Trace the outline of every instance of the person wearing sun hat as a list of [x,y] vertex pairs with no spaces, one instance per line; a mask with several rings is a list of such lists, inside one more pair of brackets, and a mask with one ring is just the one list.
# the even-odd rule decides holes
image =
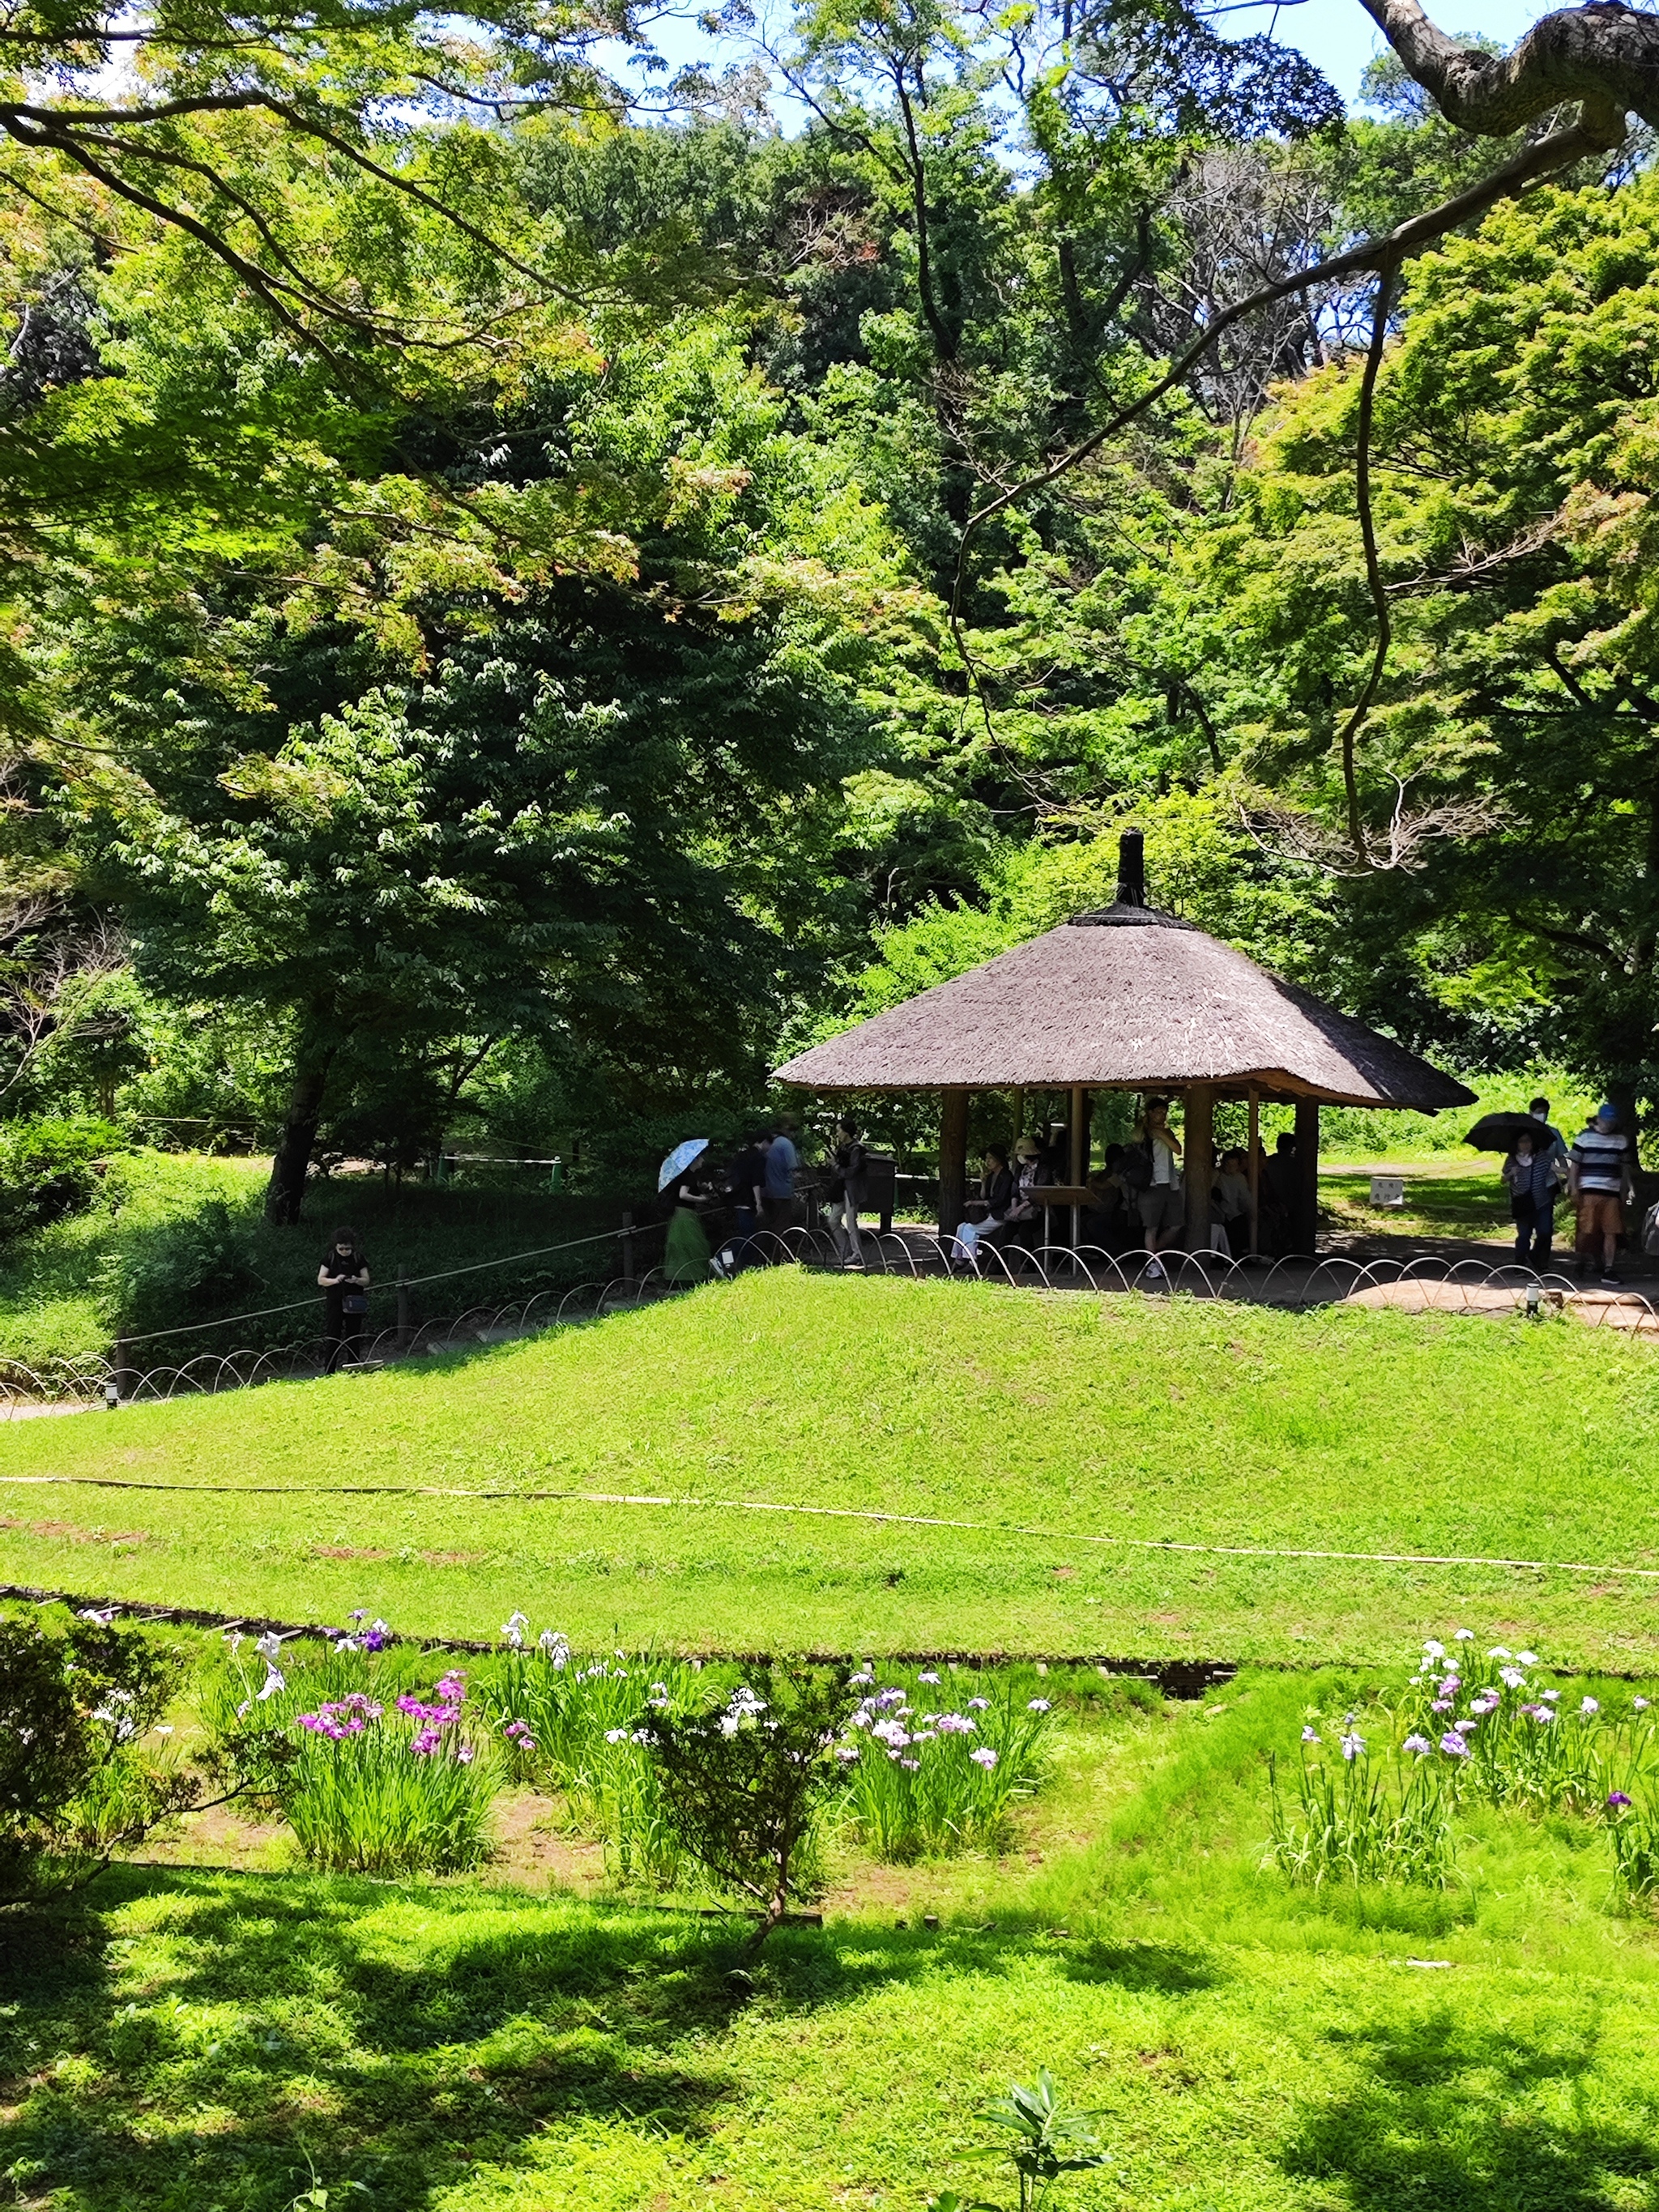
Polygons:
[[1569,1158],[1571,1192],[1577,1209],[1577,1252],[1580,1280],[1587,1279],[1601,1247],[1601,1283],[1607,1287],[1619,1286],[1614,1269],[1618,1241],[1624,1230],[1624,1204],[1634,1189],[1631,1142],[1619,1128],[1617,1109],[1605,1101],[1573,1143]]

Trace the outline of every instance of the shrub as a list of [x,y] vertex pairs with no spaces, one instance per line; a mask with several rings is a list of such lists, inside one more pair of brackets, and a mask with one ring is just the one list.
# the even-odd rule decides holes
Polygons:
[[124,1249],[109,1255],[100,1269],[100,1290],[118,1331],[156,1329],[232,1311],[265,1293],[270,1286],[253,1261],[254,1229],[252,1222],[236,1218],[224,1200],[212,1197],[202,1202],[194,1213],[161,1223],[134,1237]]
[[188,1671],[186,1654],[95,1617],[82,1617],[54,1634],[35,1621],[0,1620],[0,1900],[15,1900],[50,1887],[76,1885],[101,1869],[118,1850],[133,1846],[161,1821],[198,1802],[202,1780],[166,1756],[171,1730],[149,1742]]
[[0,1123],[0,1240],[14,1238],[90,1205],[99,1188],[94,1164],[127,1148],[127,1139],[112,1122],[93,1116],[31,1118]]
[[[848,1737],[837,1754],[847,1768],[848,1809],[862,1839],[883,1858],[899,1862],[994,1843],[1005,1829],[1010,1803],[1038,1786],[1051,1708],[1045,1698],[1025,1699],[1005,1685],[992,1697],[975,1696],[962,1711],[915,1711],[905,1691],[896,1686],[875,1690],[869,1674],[858,1674],[851,1684],[867,1692],[851,1716]],[[940,1678],[929,1671],[916,1678],[919,1690],[936,1692]]]
[[739,1685],[725,1705],[684,1717],[656,1708],[647,1711],[636,1733],[660,1772],[662,1812],[679,1847],[722,1888],[748,1899],[761,1915],[749,1947],[756,1952],[794,1901],[812,1895],[821,1879],[813,1842],[823,1807],[841,1784],[836,1750],[853,1709],[854,1692],[835,1674],[793,1665],[757,1673],[757,1690]]

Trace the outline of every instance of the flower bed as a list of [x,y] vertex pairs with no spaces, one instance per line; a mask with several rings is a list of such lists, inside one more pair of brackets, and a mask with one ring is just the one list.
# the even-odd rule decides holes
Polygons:
[[1273,1832],[1267,1861],[1297,1881],[1402,1882],[1445,1887],[1455,1878],[1453,1820],[1460,1803],[1476,1802],[1599,1821],[1609,1828],[1615,1875],[1629,1897],[1659,1893],[1659,1805],[1653,1796],[1659,1753],[1648,1698],[1634,1695],[1614,1707],[1589,1693],[1572,1698],[1537,1680],[1538,1654],[1498,1646],[1477,1654],[1472,1632],[1455,1631],[1452,1648],[1431,1638],[1396,1699],[1379,1698],[1363,1714],[1346,1712],[1338,1729],[1312,1713],[1303,1730],[1300,1765],[1286,1784],[1274,1766],[1270,1790]]
[[[441,1676],[428,1700],[398,1684],[407,1678],[409,1660],[385,1651],[384,1623],[358,1638],[343,1636],[313,1663],[283,1671],[277,1638],[263,1637],[252,1647],[264,1672],[256,1686],[240,1660],[239,1638],[216,1701],[223,1754],[231,1764],[263,1771],[268,1789],[311,1863],[333,1870],[376,1874],[463,1871],[483,1863],[492,1852],[490,1807],[499,1780],[494,1751],[476,1713],[469,1713],[467,1678],[455,1668]],[[228,1717],[223,1710],[235,1686],[245,1692]]]

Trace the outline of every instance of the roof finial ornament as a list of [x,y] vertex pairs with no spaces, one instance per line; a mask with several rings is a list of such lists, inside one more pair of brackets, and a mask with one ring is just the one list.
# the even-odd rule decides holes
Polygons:
[[1144,850],[1144,833],[1131,829],[1121,833],[1120,840],[1120,860],[1116,901],[1119,905],[1144,908],[1146,904]]

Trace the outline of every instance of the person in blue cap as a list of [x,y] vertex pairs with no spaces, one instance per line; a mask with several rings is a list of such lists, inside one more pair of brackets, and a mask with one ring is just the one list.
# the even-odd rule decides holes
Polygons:
[[1573,1143],[1569,1158],[1571,1192],[1577,1208],[1577,1253],[1580,1280],[1586,1279],[1595,1266],[1598,1245],[1601,1252],[1601,1281],[1607,1288],[1619,1287],[1615,1267],[1618,1241],[1624,1230],[1624,1204],[1634,1191],[1631,1140],[1618,1127],[1618,1112],[1613,1103],[1604,1102]]

